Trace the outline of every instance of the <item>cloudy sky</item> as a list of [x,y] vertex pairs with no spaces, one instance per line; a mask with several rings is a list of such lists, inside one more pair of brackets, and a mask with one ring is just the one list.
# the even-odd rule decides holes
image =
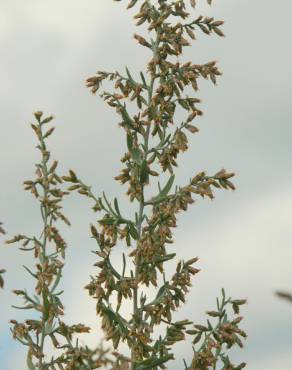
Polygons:
[[[190,151],[180,158],[177,180],[181,185],[194,173],[204,169],[211,173],[224,167],[236,172],[236,192],[218,192],[214,201],[200,201],[179,219],[179,227],[176,232],[176,246],[182,259],[199,255],[201,272],[196,278],[187,304],[177,317],[191,316],[195,321],[201,320],[206,309],[211,309],[222,286],[231,296],[248,298],[249,304],[243,311],[245,317],[244,326],[249,335],[245,348],[233,354],[236,359],[247,361],[249,370],[290,370],[292,359],[292,306],[277,299],[274,294],[275,289],[292,290],[292,168],[291,81],[292,77],[291,20],[292,5],[290,0],[269,1],[217,0],[211,9],[201,0],[197,12],[226,20],[224,30],[227,37],[223,39],[202,35],[181,59],[200,63],[217,59],[224,74],[216,88],[202,81],[199,94],[205,115],[197,121],[201,133],[193,137]],[[9,235],[20,233],[37,234],[40,226],[37,204],[28,193],[22,192],[22,181],[32,176],[37,155],[34,138],[29,125],[33,111],[42,109],[46,114],[54,114],[57,129],[50,143],[53,156],[59,160],[61,173],[72,168],[100,194],[105,188],[109,197],[122,196],[125,190],[112,180],[119,168],[118,160],[125,150],[124,136],[117,126],[117,115],[97,97],[92,97],[83,82],[97,70],[123,70],[125,65],[135,72],[144,69],[149,56],[132,38],[135,28],[130,12],[125,11],[125,4],[106,0],[1,0],[0,5],[0,42],[1,48],[0,89],[1,133],[0,137],[1,153],[0,161],[1,177],[0,221],[4,222]],[[70,246],[63,284],[66,292],[64,296],[68,321],[79,321],[80,315],[84,322],[95,327],[94,302],[88,298],[83,288],[93,270],[94,258],[90,251],[96,247],[88,235],[88,224],[95,221],[88,201],[75,196],[66,201],[65,210],[73,225],[69,230],[64,228],[64,235]],[[12,309],[9,305],[20,303],[10,290],[32,285],[22,266],[30,263],[30,255],[25,255],[14,246],[3,246],[1,250],[1,266],[7,269],[5,290],[1,291],[0,348],[1,366],[6,370],[25,369],[23,348],[11,339],[7,323],[12,317],[21,320],[25,313]],[[185,345],[177,347],[178,362],[168,368],[180,369],[182,357],[189,357]],[[95,329],[93,334],[85,340],[91,344],[96,343],[102,335]]]

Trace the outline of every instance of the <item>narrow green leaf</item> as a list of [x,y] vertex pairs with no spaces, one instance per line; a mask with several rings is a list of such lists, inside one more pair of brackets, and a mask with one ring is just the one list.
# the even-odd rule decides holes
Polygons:
[[126,268],[126,257],[124,252],[123,255],[123,266],[122,277],[124,277]]
[[156,305],[160,303],[162,299],[163,299],[168,287],[168,283],[167,283],[163,285],[159,290],[154,300],[155,301],[152,301],[150,305]]
[[132,83],[136,83],[135,82],[130,73],[128,68],[126,67],[125,67],[127,75],[129,79]]
[[133,149],[133,139],[131,134],[129,133],[127,133],[127,146],[130,153]]
[[147,85],[144,74],[142,73],[144,72],[140,72],[141,79],[143,83],[143,85],[146,89],[147,87]]
[[119,209],[118,202],[117,198],[114,198],[114,206],[117,213],[121,218],[121,214]]
[[29,370],[37,370],[32,361],[32,357],[30,351],[29,351],[27,356],[27,360],[26,362]]
[[114,217],[118,217],[117,216],[114,211],[112,207],[111,206],[110,202],[108,201],[104,192],[103,193],[103,197],[110,212]]
[[148,359],[138,363],[135,367],[135,370],[143,370],[152,369],[164,363],[169,361],[169,360],[173,359],[173,355],[169,354],[169,355],[162,356],[159,358],[156,357]]
[[42,296],[43,294],[44,311],[44,319],[45,323],[47,321],[49,317],[50,307],[50,303],[47,296],[46,292],[43,291],[43,292]]
[[124,104],[125,105],[121,106],[121,114],[124,121],[128,126],[132,127],[132,120],[129,115],[126,109],[126,105]]
[[112,225],[114,224],[116,220],[114,218],[110,217],[109,217],[107,218],[106,218],[99,220],[100,225],[101,224],[108,225]]
[[166,185],[162,190],[160,194],[160,196],[164,197],[167,196],[174,182],[175,176],[176,175],[172,175],[169,179]]
[[24,265],[23,264],[24,269],[32,276],[37,279],[38,279],[38,276],[32,272],[29,268]]
[[138,233],[135,226],[134,225],[130,220],[128,223],[128,229],[130,234],[133,239],[137,240],[138,238]]
[[140,170],[140,183],[143,184],[148,182],[149,176],[149,169],[147,163],[148,162],[144,159],[142,162]]
[[160,188],[160,184],[159,187],[159,195],[156,196],[152,198],[152,199],[145,203],[146,204],[157,204],[164,200],[167,196],[173,184],[175,177],[175,175],[172,175],[169,179],[167,183],[163,189],[161,191]]
[[120,330],[122,335],[127,335],[128,331],[128,329],[125,325],[121,317],[118,313],[116,313],[109,308],[105,306],[103,308],[104,313],[115,323],[118,324]]
[[176,256],[176,253],[171,253],[173,254],[167,254],[169,255],[162,256],[155,258],[155,262],[165,262],[172,259]]
[[21,309],[22,310],[35,308],[36,307],[32,304],[30,305],[20,307],[22,306],[18,306],[12,305],[10,306],[16,309]]
[[106,209],[102,201],[102,199],[100,196],[98,199],[100,207],[104,210],[106,210]]

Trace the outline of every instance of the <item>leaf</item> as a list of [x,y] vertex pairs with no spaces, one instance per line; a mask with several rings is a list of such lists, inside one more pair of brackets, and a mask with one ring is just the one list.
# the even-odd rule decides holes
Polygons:
[[144,204],[156,204],[164,200],[167,196],[174,182],[175,176],[176,175],[172,175],[169,179],[166,185],[165,186],[160,192],[158,196],[154,197],[149,201]]
[[29,370],[37,370],[32,361],[32,356],[29,350],[27,357],[27,361],[26,362]]
[[124,121],[128,126],[132,127],[132,120],[129,115],[126,109],[126,105],[124,104],[125,105],[121,106],[121,109],[120,109],[122,117]]
[[146,89],[147,87],[147,85],[144,74],[141,72],[140,73],[141,79],[143,83],[143,85]]
[[10,306],[16,309],[22,309],[20,310],[24,309],[22,310],[28,309],[32,309],[36,307],[32,304],[25,306],[22,307],[13,305]]
[[128,329],[125,325],[123,321],[123,320],[120,315],[116,313],[109,308],[104,305],[103,308],[104,313],[113,321],[118,325],[123,335],[127,335],[128,333]]
[[160,196],[164,196],[163,197],[167,196],[174,182],[175,176],[176,175],[172,175],[169,179],[166,185],[162,190],[160,194]]
[[62,268],[59,268],[59,271],[58,271],[53,285],[51,289],[51,293],[53,293],[57,287],[59,283],[62,276]]
[[136,83],[135,82],[132,77],[127,67],[124,68],[126,68],[126,72],[129,79],[132,83]]
[[103,193],[103,197],[109,210],[111,213],[112,214],[116,217],[117,216],[114,211],[112,207],[111,206],[110,202],[108,201],[104,192]]
[[98,221],[100,224],[105,225],[112,225],[114,224],[116,220],[114,218],[110,217],[105,217],[107,218],[104,218]]
[[208,328],[211,332],[213,329],[213,328],[210,321],[208,320],[207,319]]
[[150,304],[151,305],[156,305],[160,303],[161,303],[162,299],[163,299],[165,294],[167,291],[168,287],[168,283],[167,283],[163,285],[159,290],[155,298]]
[[23,264],[24,269],[32,276],[36,279],[38,279],[38,276],[32,272],[29,268],[24,265]]
[[221,290],[223,302],[225,302],[226,295],[225,290],[223,287]]
[[130,152],[133,159],[136,164],[140,165],[142,161],[142,155],[141,151],[137,148],[135,148]]
[[160,256],[155,258],[155,262],[165,262],[172,259],[176,256],[176,253],[171,253],[173,254],[168,254],[164,256]]
[[130,153],[133,149],[133,139],[131,134],[129,133],[127,133],[127,146]]
[[138,363],[135,367],[135,370],[143,370],[152,369],[172,359],[173,359],[173,355],[169,354],[169,355],[162,356],[159,358],[156,357],[148,359]]
[[130,220],[128,223],[128,229],[131,236],[134,240],[137,240],[138,238],[138,233],[134,225]]
[[137,105],[140,110],[142,107],[141,97],[139,94],[136,99],[137,101]]
[[45,322],[47,321],[49,317],[50,307],[50,303],[47,296],[46,292],[43,291],[43,295],[44,309],[44,317],[43,317]]
[[144,159],[142,162],[140,170],[140,183],[143,184],[148,182],[149,176],[149,169],[147,163],[148,162]]
[[114,198],[114,206],[117,213],[121,218],[121,214],[119,209],[118,202],[117,198]]
[[127,9],[129,9],[133,7],[134,7],[138,0],[132,0],[127,7]]

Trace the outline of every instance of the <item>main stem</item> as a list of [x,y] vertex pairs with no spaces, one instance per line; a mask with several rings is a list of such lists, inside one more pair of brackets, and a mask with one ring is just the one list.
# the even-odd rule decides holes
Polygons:
[[[44,225],[43,230],[43,236],[42,249],[41,260],[42,272],[44,269],[44,264],[45,266],[47,256],[46,255],[47,234],[48,218],[48,205],[45,203],[41,205],[41,211]],[[47,163],[45,157],[46,148],[42,133],[40,139],[42,154],[42,168],[45,182],[43,187],[44,191],[43,196],[45,202],[47,198],[49,190],[48,177],[48,172]],[[46,335],[45,330],[46,323],[45,318],[45,314],[43,311],[42,316],[42,330],[41,334],[40,347],[41,355],[39,359],[38,366],[40,370],[42,369],[43,365],[43,356],[45,340]],[[44,308],[44,296],[48,293],[42,289],[42,304]],[[41,125],[40,128],[41,131]]]
[[[139,272],[140,262],[138,257],[135,261],[135,273],[134,277],[136,282],[136,286],[133,291],[133,311],[134,327],[137,327],[137,321],[141,321],[141,317],[137,318],[139,308],[138,305],[138,293],[139,287],[138,289],[139,279]],[[137,226],[138,238],[138,244],[141,237],[142,227],[144,212],[144,186],[145,185],[141,184],[141,193],[139,205],[139,209]],[[144,153],[143,160],[147,161],[149,142],[151,123],[152,118],[149,116],[149,122],[144,138]],[[148,87],[148,107],[150,107],[153,94],[153,90],[154,84],[156,78],[155,75],[151,77],[150,85]],[[159,33],[157,33],[157,37],[152,49],[153,53],[153,57],[156,57],[159,43]],[[135,348],[131,348],[131,369],[134,370],[135,366],[135,358],[136,360],[135,352]]]

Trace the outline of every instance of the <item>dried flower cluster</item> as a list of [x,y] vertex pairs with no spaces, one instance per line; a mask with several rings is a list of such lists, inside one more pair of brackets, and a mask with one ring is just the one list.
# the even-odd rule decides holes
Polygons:
[[[238,326],[242,318],[238,316],[240,307],[246,300],[226,299],[224,290],[221,303],[217,300],[217,311],[208,311],[208,316],[217,320],[217,324],[193,325],[190,320],[174,321],[174,313],[185,300],[191,285],[191,278],[200,271],[194,266],[198,258],[178,262],[175,273],[167,279],[164,265],[177,255],[169,250],[169,244],[173,243],[173,229],[177,226],[177,215],[194,202],[196,196],[213,198],[215,189],[235,189],[230,179],[235,175],[223,169],[209,177],[204,171],[194,175],[185,186],[174,186],[178,155],[186,151],[189,145],[189,134],[199,132],[193,121],[203,113],[198,107],[201,99],[185,94],[186,89],[190,88],[197,92],[199,80],[203,77],[215,84],[220,72],[215,61],[200,65],[190,62],[180,63],[177,58],[196,36],[199,31],[209,34],[224,35],[220,27],[224,22],[200,16],[190,22],[184,22],[190,15],[184,0],[169,1],[165,0],[147,1],[131,0],[127,8],[133,8],[139,3],[140,7],[136,15],[137,25],[148,24],[148,38],[135,34],[134,39],[152,53],[145,72],[141,72],[137,80],[126,66],[126,73],[98,71],[95,76],[88,78],[87,85],[93,93],[97,93],[105,80],[114,82],[114,92],[103,91],[100,96],[116,111],[120,118],[119,126],[124,130],[127,150],[121,159],[123,167],[115,179],[122,184],[126,184],[129,201],[137,203],[137,210],[132,218],[125,217],[116,198],[111,203],[105,194],[97,198],[89,187],[72,170],[62,179],[70,183],[69,191],[76,191],[94,200],[93,210],[101,213],[98,224],[91,226],[91,234],[98,244],[96,267],[100,270],[85,288],[96,301],[96,312],[102,319],[102,326],[107,340],[111,341],[114,349],[118,352],[122,341],[128,346],[130,358],[125,360],[123,369],[139,370],[154,369],[167,369],[167,363],[174,359],[173,344],[193,335],[193,360],[189,365],[185,362],[184,369],[203,370],[214,369],[221,365],[221,370],[242,369],[246,364],[232,365],[226,351],[235,345],[242,347],[242,338],[247,336]],[[123,271],[118,271],[112,260],[112,250],[122,242],[128,247],[123,254]],[[169,175],[164,187],[159,184],[156,192],[152,186],[163,172]],[[186,118],[178,124],[175,115],[179,109],[186,110]],[[133,303],[130,317],[125,317],[121,312],[121,307],[129,307],[129,300]],[[145,286],[156,290],[156,296],[151,300],[145,293]],[[227,307],[231,305],[236,316],[229,319]],[[138,114],[130,114],[129,106],[132,102]],[[148,199],[145,192],[146,187],[150,187],[153,196]],[[158,335],[162,327],[166,335]],[[196,7],[196,2],[191,0],[192,9]]]

